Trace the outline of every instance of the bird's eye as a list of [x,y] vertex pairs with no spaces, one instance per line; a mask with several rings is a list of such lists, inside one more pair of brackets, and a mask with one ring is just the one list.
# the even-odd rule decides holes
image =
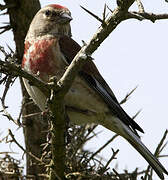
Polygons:
[[50,16],[52,13],[50,10],[46,10],[45,13],[46,16]]

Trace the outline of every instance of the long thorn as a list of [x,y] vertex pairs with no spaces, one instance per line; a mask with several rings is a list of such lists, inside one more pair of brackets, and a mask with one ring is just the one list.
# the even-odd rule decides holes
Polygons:
[[99,21],[103,24],[104,24],[104,21],[96,15],[82,6],[79,6],[88,13]]

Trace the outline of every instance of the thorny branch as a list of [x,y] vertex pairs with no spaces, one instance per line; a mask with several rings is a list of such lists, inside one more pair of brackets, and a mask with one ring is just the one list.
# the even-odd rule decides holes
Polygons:
[[[29,80],[32,85],[36,85],[39,88],[44,91],[47,97],[50,93],[49,90],[53,90],[55,91],[62,88],[62,93],[61,90],[62,96],[62,97],[66,94],[70,87],[75,77],[79,70],[84,64],[87,60],[92,60],[91,56],[92,54],[108,36],[116,27],[118,24],[124,20],[128,19],[133,18],[140,20],[146,19],[151,20],[153,23],[157,20],[164,19],[168,19],[168,15],[166,14],[160,14],[146,13],[140,0],[137,0],[138,5],[139,9],[139,12],[128,12],[129,7],[134,3],[134,0],[117,0],[117,8],[113,10],[115,11],[109,11],[112,13],[110,17],[108,18],[107,19],[106,12],[106,7],[104,10],[103,16],[103,20],[96,15],[92,13],[85,8],[82,8],[103,24],[101,26],[90,41],[89,43],[84,45],[81,50],[76,56],[71,64],[66,71],[64,75],[57,83],[53,82],[49,83],[51,84],[46,84],[38,79],[38,77],[35,77],[23,71],[20,66],[14,63],[0,60],[0,72],[1,72],[8,75],[16,76],[20,76],[25,78]],[[30,153],[20,147],[13,134],[9,130],[9,133],[11,136],[13,140],[24,152],[28,153]],[[4,27],[1,29],[8,30],[9,27]],[[57,115],[57,114],[53,112],[53,114],[54,119]],[[62,101],[61,97],[60,99],[59,98],[60,102]],[[53,93],[55,97],[55,95],[58,96],[54,93]],[[0,7],[2,9],[5,7]],[[55,109],[50,108],[53,110]]]
[[0,60],[0,72],[1,72],[8,75],[17,76],[15,77],[19,76],[29,80],[30,84],[34,85],[40,89],[46,94],[49,93],[48,90],[49,89],[51,89],[51,87],[45,83],[40,80],[36,77],[23,70],[22,69],[20,65],[18,65],[15,63],[10,62],[6,61],[7,62]]
[[[68,76],[73,76],[74,77],[77,72],[75,72],[75,69],[79,69],[77,64],[75,68],[74,67],[73,62],[74,62],[78,61],[81,67],[83,65],[86,60],[92,59],[90,56],[97,48],[103,41],[120,22],[127,19],[134,18],[140,20],[148,19],[155,23],[156,20],[167,19],[168,19],[168,14],[160,14],[148,13],[143,10],[144,9],[142,4],[140,0],[137,0],[138,5],[142,10],[138,12],[129,12],[126,10],[130,7],[121,3],[123,1],[119,1],[119,5],[114,11],[110,10],[112,14],[108,19],[105,18],[106,8],[104,8],[103,19],[103,20],[96,15],[92,13],[92,12],[81,6],[84,10],[95,18],[102,23],[102,27],[99,28],[97,32],[93,37],[91,41],[86,45],[85,43],[85,45],[75,58],[75,59],[71,64],[67,70],[64,75],[58,83],[59,85],[56,89],[60,88],[58,87],[63,87],[65,83],[66,84],[67,88],[65,89],[69,89],[70,85],[71,83],[72,85],[73,78],[67,78]],[[38,79],[38,77],[35,77],[26,72],[22,70],[20,66],[6,61],[6,62],[0,60],[0,72],[4,73],[5,74],[12,74],[12,76],[20,76],[25,78],[29,80],[31,82],[30,83],[34,84],[48,94],[48,89],[50,89],[54,88],[53,83],[50,83],[50,85],[48,85]],[[131,5],[134,1],[132,0],[129,5]],[[109,6],[108,9],[110,9]]]
[[128,93],[126,95],[120,102],[120,104],[125,104],[123,103],[127,102],[130,97],[131,94],[136,90],[138,86],[137,86],[134,88]]
[[7,106],[5,104],[5,98],[10,87],[10,85],[14,83],[13,78],[12,76],[7,76],[7,78],[5,80],[5,88],[3,93],[2,98],[0,98],[1,103],[2,107],[2,110],[0,112],[1,112],[5,113],[2,115],[5,116],[10,120],[14,122],[15,124],[20,126],[20,123],[19,125],[18,121],[15,120],[10,114],[7,110]]
[[115,135],[109,140],[100,148],[94,153],[92,155],[89,159],[90,160],[94,158],[94,156],[95,156],[99,153],[108,145],[117,137],[119,136],[117,134]]
[[125,17],[126,19],[133,18],[141,21],[144,20],[149,20],[154,23],[155,23],[156,20],[161,20],[168,19],[168,14],[158,14],[143,12],[139,12],[131,11],[127,13]]
[[116,155],[118,154],[119,150],[118,148],[116,151],[112,148],[112,153],[111,157],[107,162],[103,168],[105,170],[101,173],[103,174],[105,171],[109,170],[107,168],[112,161],[112,160],[116,159]]
[[30,156],[35,159],[38,163],[42,164],[46,164],[43,162],[42,161],[42,160],[37,157],[30,152],[28,152],[25,148],[24,150],[23,146],[21,146],[19,142],[18,142],[14,136],[14,135],[10,129],[8,129],[9,136],[12,138],[10,141],[7,142],[14,142],[22,151]]
[[12,26],[11,28],[11,25],[7,24],[8,25],[2,26],[0,28],[2,31],[1,30],[0,34],[2,34],[7,31],[11,30]]

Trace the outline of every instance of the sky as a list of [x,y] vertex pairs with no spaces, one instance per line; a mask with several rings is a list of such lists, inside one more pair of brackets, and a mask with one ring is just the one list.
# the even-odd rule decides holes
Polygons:
[[[167,114],[168,106],[168,86],[167,79],[168,75],[167,46],[168,38],[167,36],[168,20],[161,20],[154,23],[146,20],[142,21],[134,20],[133,19],[122,22],[101,45],[95,53],[93,54],[94,62],[104,78],[112,89],[119,101],[123,99],[127,93],[137,86],[138,87],[129,100],[122,106],[127,113],[132,117],[138,110],[142,109],[141,113],[137,116],[136,121],[144,130],[146,134],[140,134],[143,142],[153,153],[166,129],[168,129],[168,118]],[[76,0],[52,0],[53,3],[64,5],[69,8],[72,14],[73,20],[71,23],[73,39],[82,45],[82,40],[88,42],[100,25],[98,21],[89,15],[80,8],[81,5],[90,10],[101,17],[105,2],[112,10],[116,6],[115,1],[107,0],[94,0],[90,1]],[[117,138],[117,140],[112,143],[100,154],[105,159],[110,158],[111,152],[111,148],[116,149],[120,149],[116,160],[109,166],[113,169],[118,162],[118,168],[120,172],[124,169],[133,170],[138,166],[141,171],[148,166],[146,162],[123,138]],[[7,105],[9,106],[9,110],[14,117],[18,116],[21,99],[21,95],[19,83],[17,82],[12,87],[7,97]],[[104,131],[94,139],[94,140],[87,144],[86,149],[95,151],[109,139],[113,136],[113,133],[106,129],[100,126],[96,131]],[[146,12],[160,13],[164,13],[168,12],[168,4],[164,0],[150,1],[143,1]],[[0,130],[3,134],[0,135],[0,140],[6,132],[8,128],[11,128],[16,137],[23,145],[22,129],[19,129],[10,122],[7,119],[0,115],[3,126],[0,126]],[[0,45],[6,45],[7,44],[14,48],[13,38],[11,32],[8,32],[0,36]],[[168,158],[160,159],[167,170],[168,168]],[[50,3],[51,1],[41,0],[42,7]],[[0,18],[0,22],[6,22],[8,21],[7,17],[1,16]],[[4,144],[0,144],[0,151],[7,148]],[[166,147],[162,154],[168,154],[168,147]],[[131,7],[131,10],[137,10],[136,4]],[[13,150],[17,150],[17,146],[12,145]],[[2,85],[0,88],[0,96],[2,93]]]

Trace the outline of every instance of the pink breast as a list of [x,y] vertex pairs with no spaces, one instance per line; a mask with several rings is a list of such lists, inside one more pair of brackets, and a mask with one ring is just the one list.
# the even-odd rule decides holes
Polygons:
[[29,65],[29,69],[32,73],[37,74],[35,73],[45,74],[49,74],[47,75],[53,74],[54,68],[54,60],[53,49],[55,42],[55,40],[53,39],[45,39],[37,41],[32,44],[31,44],[27,42],[25,45],[25,50],[23,59],[22,63],[22,67],[24,67],[27,62]]

